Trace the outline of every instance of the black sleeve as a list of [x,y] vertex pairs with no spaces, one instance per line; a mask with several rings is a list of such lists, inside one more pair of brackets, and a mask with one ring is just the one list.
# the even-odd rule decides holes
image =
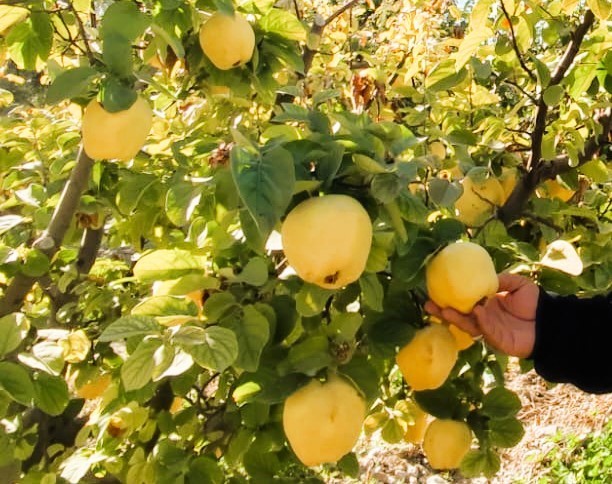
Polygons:
[[574,296],[551,296],[541,288],[536,315],[536,336],[532,357],[536,372],[550,382],[563,383],[570,383],[589,393],[605,393],[612,392],[612,293],[607,296],[598,296],[588,299],[580,299]]

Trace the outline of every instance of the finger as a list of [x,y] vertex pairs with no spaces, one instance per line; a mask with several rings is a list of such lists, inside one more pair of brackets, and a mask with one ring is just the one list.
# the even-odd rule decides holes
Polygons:
[[526,285],[535,284],[528,278],[517,274],[505,273],[498,274],[499,286],[498,292],[502,292],[505,291],[510,292],[514,292]]
[[441,317],[441,308],[432,301],[428,300],[424,305],[424,307],[425,311],[435,316],[440,317]]
[[444,308],[441,312],[441,317],[448,322],[453,324],[464,331],[468,333],[473,337],[478,336],[482,333],[481,332],[474,317],[471,315],[466,315],[455,310],[451,308]]

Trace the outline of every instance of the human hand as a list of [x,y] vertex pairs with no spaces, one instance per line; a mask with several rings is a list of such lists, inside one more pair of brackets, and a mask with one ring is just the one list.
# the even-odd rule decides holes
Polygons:
[[431,301],[427,301],[424,308],[429,313],[457,326],[475,337],[482,335],[487,343],[495,349],[507,354],[524,358],[531,355],[535,341],[535,319],[539,293],[539,287],[528,278],[513,274],[503,273],[498,275],[499,283],[499,292],[481,305],[477,305],[470,314],[463,314],[451,308],[441,308]]

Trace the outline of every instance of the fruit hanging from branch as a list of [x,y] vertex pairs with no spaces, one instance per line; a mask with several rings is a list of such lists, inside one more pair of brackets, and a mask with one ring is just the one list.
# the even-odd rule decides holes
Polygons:
[[249,22],[241,15],[237,13],[230,15],[221,12],[217,12],[201,25],[199,33],[199,42],[204,53],[218,69],[227,70],[240,66],[248,62],[252,57],[255,46],[255,34]]
[[364,271],[372,241],[372,225],[368,214],[361,204],[353,198],[345,195],[326,195],[309,199],[299,204],[287,215],[281,230],[283,249],[289,263],[303,280],[328,289],[337,289],[357,280]]
[[143,146],[152,126],[153,112],[146,100],[139,95],[133,104],[127,109],[115,112],[108,112],[95,97],[85,109],[82,122],[82,136],[84,150],[91,159],[115,159],[125,161],[131,160]]
[[302,463],[308,466],[314,466],[325,463],[334,463],[351,451],[358,439],[366,413],[366,402],[351,384],[339,376],[332,376],[324,383],[313,380],[289,396],[285,402],[283,413],[283,428],[291,447]]

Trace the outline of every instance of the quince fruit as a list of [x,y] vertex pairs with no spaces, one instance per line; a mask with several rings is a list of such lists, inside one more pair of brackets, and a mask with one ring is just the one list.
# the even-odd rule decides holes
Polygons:
[[396,357],[396,363],[409,386],[415,391],[430,390],[440,387],[447,379],[458,357],[458,352],[454,337],[445,325],[431,325],[417,331],[412,340],[399,351]]
[[409,424],[404,435],[404,440],[411,443],[420,444],[423,440],[425,432],[428,426],[430,415],[424,411],[416,404],[411,404],[410,406],[413,419],[412,424]]
[[440,319],[434,316],[430,316],[430,321],[439,324],[446,324],[450,332],[454,336],[457,348],[460,351],[464,350],[473,345],[475,341],[470,334],[462,330],[455,325],[451,323],[445,323]]
[[91,400],[95,399],[101,396],[111,383],[111,378],[110,374],[105,374],[101,375],[98,375],[81,385],[76,391],[77,396],[84,399]]
[[564,186],[556,180],[547,180],[541,185],[537,188],[536,193],[540,198],[549,198],[553,199],[555,198],[559,199],[564,202],[569,201],[573,196],[575,192],[572,190]]
[[470,449],[472,440],[472,435],[469,427],[465,422],[461,422],[448,419],[436,419],[430,423],[425,433],[422,447],[431,467],[437,470],[446,470],[455,469],[459,467],[463,459]]
[[283,428],[291,447],[301,462],[307,466],[315,466],[320,464],[336,462],[346,454],[351,451],[358,439],[366,413],[366,402],[352,385],[339,376],[332,376],[324,383],[313,380],[289,396],[285,402],[283,413]]
[[327,195],[308,199],[296,206],[287,216],[282,226],[281,233],[283,249],[289,263],[303,280],[328,289],[340,288],[358,279],[364,270],[370,250],[372,238],[372,225],[368,214],[361,204],[353,198],[345,195]]
[[518,173],[516,168],[502,167],[502,173],[499,178],[499,181],[502,187],[504,195],[503,196],[503,204],[507,200],[513,191],[518,181]]
[[199,33],[199,42],[204,53],[219,70],[228,70],[243,65],[251,59],[255,46],[255,34],[249,22],[240,14],[228,15],[221,12],[215,12],[201,27]]
[[126,161],[131,160],[143,146],[152,126],[153,114],[152,110],[148,104],[142,97],[138,96],[135,102],[126,110],[111,113],[105,110],[103,106],[95,99],[90,102],[84,112],[82,123],[82,138],[84,151],[91,159],[116,159]]
[[441,308],[451,307],[460,312],[468,314],[479,301],[496,293],[499,287],[499,282],[492,259],[486,250],[477,244],[470,242],[456,242],[449,245],[433,257],[426,267],[426,282],[429,298]]
[[460,221],[469,226],[476,226],[486,221],[486,219],[492,215],[496,207],[501,206],[504,201],[504,190],[500,182],[495,178],[489,178],[482,182],[477,182],[466,176],[461,183],[463,187],[463,193],[455,203],[457,217]]

